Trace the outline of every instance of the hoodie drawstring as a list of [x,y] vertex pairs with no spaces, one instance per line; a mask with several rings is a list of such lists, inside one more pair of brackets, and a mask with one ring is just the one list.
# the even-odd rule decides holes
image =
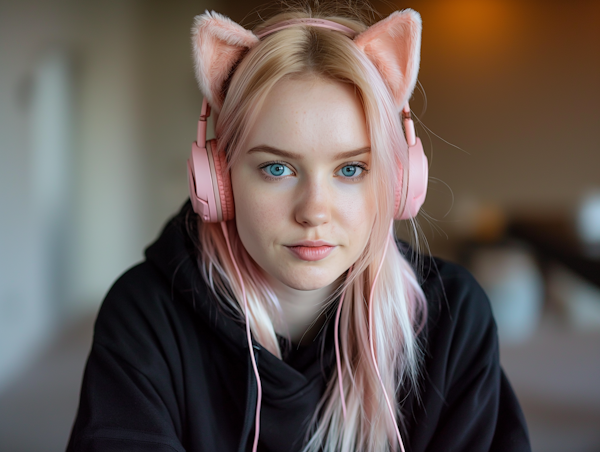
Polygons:
[[[247,394],[243,428],[238,449],[238,452],[246,452],[247,448],[247,444],[254,421],[258,392],[258,388],[255,374],[252,370],[252,363],[250,355],[248,353],[248,369],[247,390]],[[260,347],[253,345],[254,353],[256,362],[258,366],[259,353]]]

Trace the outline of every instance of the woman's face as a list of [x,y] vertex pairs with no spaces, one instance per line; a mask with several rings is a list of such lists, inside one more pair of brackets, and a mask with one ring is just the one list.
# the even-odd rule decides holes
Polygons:
[[281,80],[273,89],[262,108],[239,158],[232,167],[231,176],[235,205],[235,218],[241,241],[250,255],[266,273],[268,279],[274,279],[293,289],[314,290],[330,285],[357,260],[365,248],[375,217],[374,203],[367,190],[370,165],[370,144],[364,113],[352,86],[316,78]]

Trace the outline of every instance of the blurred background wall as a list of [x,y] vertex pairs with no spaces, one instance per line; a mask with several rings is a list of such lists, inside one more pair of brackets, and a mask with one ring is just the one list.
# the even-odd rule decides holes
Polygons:
[[[193,16],[213,8],[239,21],[257,19],[251,12],[258,2],[219,0],[106,0],[102,2],[80,2],[73,0],[0,0],[0,451],[60,450],[64,447],[74,415],[83,364],[91,339],[91,322],[106,291],[121,272],[142,258],[142,250],[158,233],[165,221],[186,199],[185,163],[202,101],[192,71],[189,33]],[[521,269],[516,273],[532,275],[514,292],[532,299],[527,332],[519,343],[503,338],[503,361],[528,413],[547,411],[543,395],[530,396],[541,375],[553,375],[555,360],[564,372],[546,385],[548,394],[563,393],[568,400],[579,400],[571,388],[578,386],[587,395],[575,411],[576,425],[563,435],[574,450],[600,450],[600,438],[586,423],[600,425],[600,396],[592,383],[600,380],[599,322],[590,321],[582,332],[564,319],[569,307],[551,310],[553,293],[563,293],[567,302],[577,294],[589,305],[582,318],[594,318],[600,305],[596,286],[583,283],[561,266],[539,267],[539,260],[548,261],[522,241],[496,252],[515,218],[559,219],[574,229],[582,201],[600,188],[600,2],[592,0],[552,1],[518,0],[416,0],[373,4],[385,15],[395,8],[412,7],[421,13],[424,23],[420,83],[410,106],[423,124],[418,130],[430,159],[430,188],[420,223],[433,253],[468,262],[489,293],[498,293],[498,268]],[[565,450],[542,440],[552,422],[563,422],[559,415],[551,419],[532,418],[535,450]],[[507,310],[507,326],[527,301]],[[548,290],[548,274],[561,283],[555,292]],[[554,311],[554,324],[539,320]],[[38,435],[29,434],[35,421]],[[532,364],[532,353],[542,361]]]

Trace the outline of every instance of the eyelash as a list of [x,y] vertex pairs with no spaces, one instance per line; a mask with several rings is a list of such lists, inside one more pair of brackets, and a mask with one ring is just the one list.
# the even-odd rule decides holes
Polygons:
[[[359,168],[362,170],[360,175],[352,177],[343,177],[343,179],[351,182],[355,182],[359,181],[365,177],[370,171],[364,163],[360,162],[350,162],[343,165],[340,170],[345,167],[350,166],[354,166]],[[275,181],[279,180],[283,178],[282,176],[278,177],[270,176],[265,172],[265,168],[269,167],[269,166],[278,164],[286,167],[291,170],[287,163],[280,161],[271,161],[265,163],[259,167],[263,178],[268,181]]]

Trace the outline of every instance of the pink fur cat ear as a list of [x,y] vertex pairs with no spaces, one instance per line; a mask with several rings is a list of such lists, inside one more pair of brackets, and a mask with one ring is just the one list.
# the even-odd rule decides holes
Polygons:
[[401,11],[396,11],[385,19],[378,22],[354,38],[355,43],[368,57],[374,64],[382,76],[391,91],[398,109],[402,108],[408,101],[416,84],[419,66],[422,22],[419,14],[415,10],[408,9]]
[[232,69],[246,51],[256,45],[260,41],[253,33],[219,13],[207,11],[203,14],[195,17],[192,32],[193,55],[195,64],[196,77],[201,90],[213,109],[220,111],[223,101],[222,88]]

